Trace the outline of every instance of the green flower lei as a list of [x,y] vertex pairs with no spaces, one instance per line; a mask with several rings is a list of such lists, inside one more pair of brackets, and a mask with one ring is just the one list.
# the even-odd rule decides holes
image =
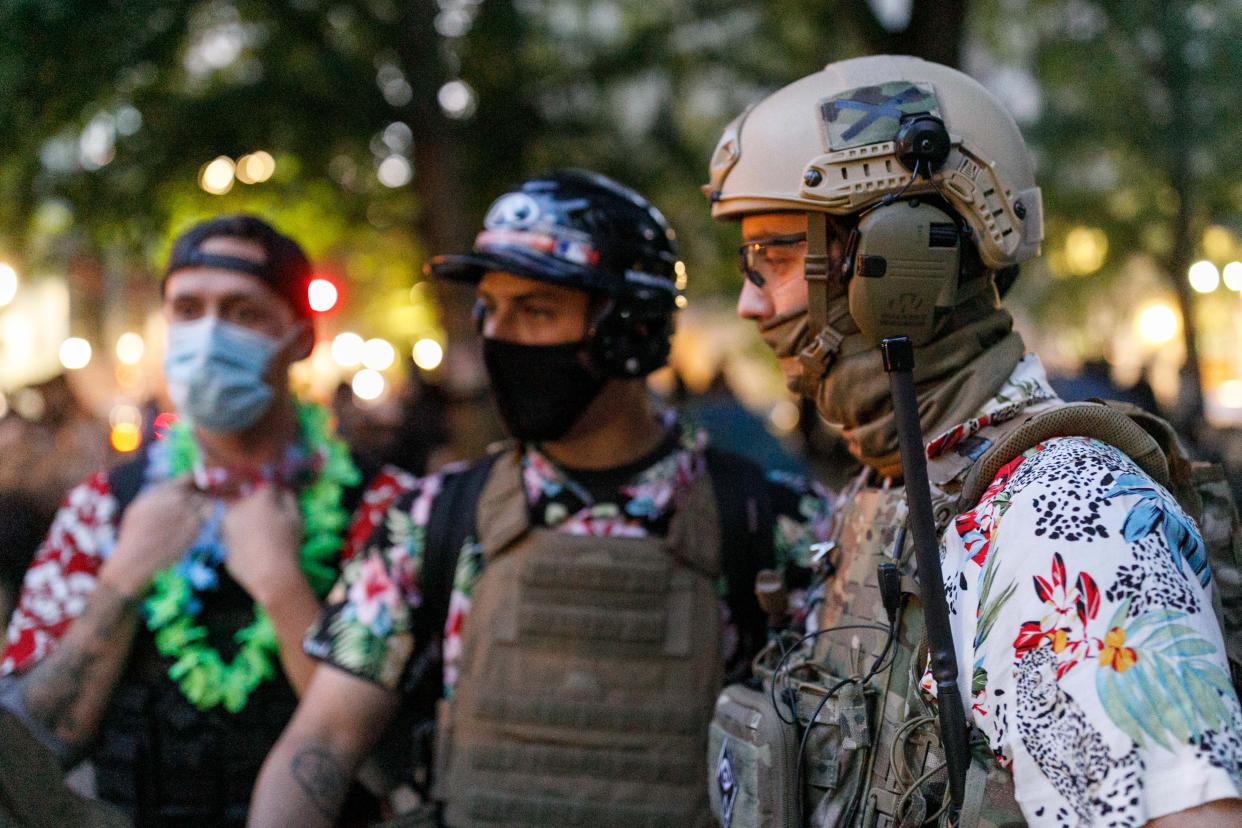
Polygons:
[[[234,634],[239,647],[233,659],[226,663],[218,651],[207,643],[207,628],[193,620],[197,613],[195,589],[187,577],[171,567],[158,572],[144,604],[147,628],[153,632],[158,652],[174,661],[168,672],[188,700],[203,711],[220,705],[233,714],[243,709],[257,686],[274,674],[278,643],[271,621],[256,603],[253,622]],[[361,475],[353,463],[347,446],[330,431],[327,411],[320,406],[298,402],[297,413],[303,445],[323,461],[316,479],[297,493],[304,536],[299,555],[300,566],[316,596],[322,598],[336,581],[340,536],[350,518],[342,506],[343,488],[359,484]],[[199,449],[189,425],[178,421],[166,435],[170,474],[175,475],[191,471],[199,460]]]

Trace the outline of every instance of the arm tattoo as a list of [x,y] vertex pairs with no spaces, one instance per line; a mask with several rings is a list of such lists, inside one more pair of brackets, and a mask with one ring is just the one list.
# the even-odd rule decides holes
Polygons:
[[290,771],[293,778],[309,798],[317,810],[328,820],[335,819],[347,790],[349,773],[331,752],[319,745],[312,745],[297,752],[290,761]]
[[[90,738],[97,719],[111,694],[111,684],[101,694],[101,671],[105,673],[109,654],[116,658],[128,648],[128,640],[119,640],[118,635],[129,635],[122,628],[138,606],[138,599],[126,597],[100,582],[90,597],[85,613],[74,621],[70,631],[59,647],[20,680],[21,700],[24,714],[71,749],[81,748]],[[93,691],[103,696],[96,710],[80,710],[82,696]],[[119,674],[118,665],[112,663],[113,674]],[[84,713],[90,722],[79,721]]]

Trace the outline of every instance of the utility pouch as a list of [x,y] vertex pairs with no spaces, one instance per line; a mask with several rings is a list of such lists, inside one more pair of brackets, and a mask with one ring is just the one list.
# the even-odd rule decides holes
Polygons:
[[746,684],[733,684],[724,688],[718,697],[709,731],[707,765],[709,774],[708,785],[712,813],[724,828],[797,828],[796,766],[798,735],[793,727],[780,720],[767,692]]
[[[737,684],[726,687],[718,697],[709,735],[709,787],[712,812],[725,828],[808,825],[823,828],[848,825],[857,806],[873,742],[874,689],[835,677],[817,663],[802,661],[788,671],[777,672],[780,651],[772,644],[755,658],[754,673],[762,685]],[[772,680],[780,681],[775,693],[778,709],[773,705]]]
[[781,690],[788,684],[796,700],[800,749],[795,747],[795,776],[800,771],[806,825],[821,828],[849,825],[857,805],[874,740],[872,722],[875,691],[854,681],[842,681],[816,665],[807,664],[800,668],[797,676],[781,681]]

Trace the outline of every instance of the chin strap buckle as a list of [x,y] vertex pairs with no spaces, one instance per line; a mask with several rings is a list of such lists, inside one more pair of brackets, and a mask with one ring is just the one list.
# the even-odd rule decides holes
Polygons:
[[845,335],[829,325],[825,325],[816,336],[814,340],[798,354],[798,360],[802,370],[798,383],[798,392],[811,400],[816,398],[820,381],[826,376],[831,365],[840,351]]

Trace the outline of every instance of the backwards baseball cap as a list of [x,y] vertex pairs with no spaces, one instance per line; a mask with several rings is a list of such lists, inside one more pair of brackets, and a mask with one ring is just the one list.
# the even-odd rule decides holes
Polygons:
[[[302,248],[292,239],[275,230],[270,224],[252,215],[239,214],[222,216],[195,224],[175,239],[165,272],[162,288],[170,276],[180,270],[200,267],[217,268],[244,273],[258,278],[285,300],[299,318],[310,320],[312,316],[307,290],[312,274],[311,264]],[[206,240],[218,237],[236,238],[256,242],[264,252],[264,261],[260,263],[247,258],[201,251],[201,246]]]

